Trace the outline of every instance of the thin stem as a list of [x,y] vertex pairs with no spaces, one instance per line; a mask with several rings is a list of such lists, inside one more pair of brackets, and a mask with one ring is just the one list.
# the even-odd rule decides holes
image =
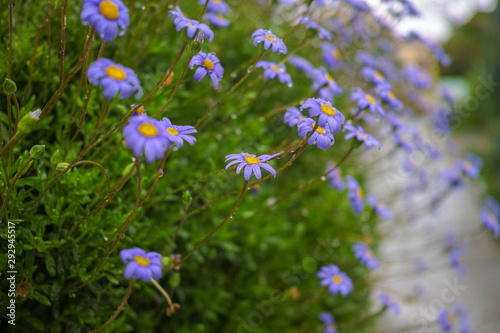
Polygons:
[[12,53],[12,44],[13,24],[13,20],[12,9],[13,5],[12,0],[9,0],[9,26],[8,47],[8,52],[7,69],[7,73],[6,78],[9,79],[11,78],[11,73]]
[[88,160],[83,160],[78,162],[73,166],[76,166],[82,164],[90,164],[96,166],[102,170],[106,178],[107,184],[107,189],[109,193],[110,189],[110,180],[109,175],[106,169],[100,164],[96,162]]
[[170,306],[174,305],[173,304],[168,294],[154,278],[152,278],[151,281],[154,286],[164,295],[169,305]]
[[254,62],[253,64],[244,76],[228,91],[211,107],[207,111],[197,122],[194,127],[198,129],[198,130],[205,126],[201,126],[203,121],[207,118],[218,105],[222,103],[222,101],[241,85],[249,76],[253,71],[254,70],[257,63],[263,57],[264,53],[264,51],[262,51]]
[[117,317],[124,307],[128,300],[130,296],[133,289],[133,287],[135,283],[135,279],[132,279],[130,282],[125,294],[122,300],[117,308],[111,317],[102,325],[97,328],[90,331],[87,333],[93,333],[98,332],[105,328],[107,326]]
[[244,195],[247,189],[248,181],[249,180],[246,180],[242,188],[241,193],[237,202],[228,216],[213,230],[200,242],[182,259],[181,264],[185,262],[188,258],[204,244],[219,230],[224,226],[229,219],[233,217],[236,211],[239,207],[242,201]]
[[189,67],[189,65],[193,56],[189,56],[189,57],[184,68],[182,73],[174,89],[165,105],[155,114],[152,117],[154,118],[164,112],[170,103],[173,99]]
[[60,85],[61,87],[63,83],[64,73],[64,60],[66,43],[65,39],[66,23],[66,12],[68,0],[65,0],[63,6],[62,12],[61,27],[61,39],[60,60]]
[[[11,193],[17,181],[20,177],[27,165],[34,159],[30,156],[25,162],[15,176],[12,183],[10,185],[8,189],[2,204],[0,211],[0,220],[3,215],[4,210],[7,206],[7,203]],[[7,173],[6,176],[7,178]]]

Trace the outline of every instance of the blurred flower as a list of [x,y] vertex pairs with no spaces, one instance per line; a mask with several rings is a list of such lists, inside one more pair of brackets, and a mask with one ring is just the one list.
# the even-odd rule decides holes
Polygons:
[[328,85],[329,88],[334,94],[341,95],[343,92],[342,88],[338,85],[331,75],[328,72],[325,68],[318,68],[320,69],[316,69],[312,72],[313,86],[313,90],[317,90],[324,85]]
[[459,188],[464,184],[464,180],[460,172],[455,168],[451,168],[443,171],[440,174],[441,179],[451,188]]
[[171,121],[165,117],[161,121],[165,128],[167,133],[167,138],[170,142],[174,144],[179,148],[183,146],[184,141],[185,141],[192,145],[196,142],[196,138],[190,134],[197,133],[197,130],[192,126],[180,126],[172,125]]
[[338,333],[334,320],[333,316],[330,314],[325,312],[321,312],[319,315],[319,319],[323,321],[323,322],[326,326],[325,331],[324,333]]
[[383,74],[382,74],[378,71],[370,67],[364,67],[361,71],[360,73],[362,77],[368,80],[374,84],[378,86],[379,85],[390,86],[388,82],[386,80]]
[[376,89],[377,94],[378,93],[380,97],[391,109],[398,110],[403,106],[403,103],[398,99],[396,97],[392,90],[386,88],[386,87],[382,86],[381,88]]
[[261,179],[261,172],[260,167],[268,171],[276,177],[276,171],[269,164],[264,163],[272,159],[279,154],[269,155],[262,155],[258,157],[255,155],[244,153],[238,154],[231,154],[226,156],[226,163],[231,160],[233,160],[227,164],[225,169],[227,169],[233,165],[239,163],[235,173],[239,174],[242,168],[245,167],[244,174],[244,178],[247,182],[253,173],[257,179]]
[[91,64],[87,70],[87,79],[94,85],[100,85],[103,89],[103,95],[108,99],[112,99],[118,92],[122,92],[118,98],[123,99],[129,98],[133,92],[137,91],[135,98],[138,98],[142,96],[142,89],[138,78],[134,71],[131,69],[115,63],[107,58],[100,58]]
[[359,215],[363,210],[364,202],[364,195],[363,191],[359,185],[359,183],[351,176],[346,176],[347,185],[348,191],[348,193],[347,197],[351,200],[351,204],[354,210],[355,214]]
[[289,58],[288,62],[293,66],[303,71],[308,77],[312,77],[313,75],[314,66],[309,62],[301,57],[296,55],[294,55]]
[[494,235],[496,238],[500,237],[500,224],[499,220],[500,214],[500,209],[497,203],[493,197],[488,197],[485,201],[481,210],[480,217],[486,228],[493,231]]
[[374,208],[375,213],[381,217],[385,219],[391,219],[392,217],[392,212],[382,203],[379,200],[372,196],[368,196],[366,201],[368,205]]
[[331,264],[333,265],[323,266],[317,274],[317,277],[321,279],[320,286],[328,286],[329,292],[333,295],[340,293],[341,295],[346,296],[353,290],[352,280],[335,265]]
[[375,139],[372,135],[369,134],[364,132],[363,128],[360,126],[356,127],[350,124],[346,124],[343,128],[344,133],[346,130],[350,132],[345,136],[345,140],[348,140],[354,137],[359,141],[363,142],[369,150],[372,146],[376,146],[380,148],[381,148],[381,143]]
[[340,68],[342,62],[341,61],[341,55],[338,49],[332,44],[327,42],[322,42],[321,47],[323,51],[322,58],[326,66],[327,66],[332,69],[336,70],[336,69]]
[[362,241],[358,241],[352,248],[356,258],[360,259],[361,264],[365,264],[367,268],[371,270],[375,270],[379,267],[379,262],[377,258],[375,258],[373,251],[363,242]]
[[217,27],[225,28],[229,26],[230,25],[230,21],[222,15],[223,14],[217,13],[207,12],[204,17],[207,20],[212,24]]
[[144,151],[146,162],[151,163],[156,160],[162,158],[170,145],[170,142],[168,138],[168,133],[165,129],[165,125],[161,122],[145,115],[139,115],[130,117],[128,124],[123,127],[123,135],[127,146],[132,149],[134,155],[139,159]]
[[479,176],[479,173],[482,166],[482,159],[477,156],[471,153],[467,153],[469,154],[466,154],[465,158],[457,161],[457,166],[465,175],[475,179]]
[[466,272],[466,266],[465,266],[463,257],[464,247],[456,247],[450,252],[449,256],[450,262],[455,269],[461,274],[465,274]]
[[286,73],[286,66],[282,64],[278,64],[278,63],[261,60],[254,67],[260,67],[264,68],[264,79],[273,79],[277,77],[281,83],[287,84],[290,88],[293,84],[290,74]]
[[176,31],[180,31],[187,27],[186,33],[189,38],[193,38],[198,30],[203,33],[203,38],[208,39],[209,42],[213,41],[214,37],[214,33],[206,24],[198,22],[198,21],[187,18],[182,12],[178,6],[173,10],[169,11],[169,16],[173,21],[176,27]]
[[[328,124],[324,127],[318,126],[315,132],[309,137],[308,142],[309,145],[313,145],[315,141],[318,148],[326,151],[329,148],[334,144],[334,139],[333,134],[329,130]],[[305,138],[307,137],[307,133],[313,130],[316,125],[314,120],[310,118],[303,118],[298,124],[298,133],[300,137]]]
[[190,68],[193,69],[195,65],[198,66],[193,78],[195,81],[199,81],[208,74],[209,74],[213,82],[214,90],[215,90],[219,87],[219,83],[222,78],[224,73],[224,69],[221,65],[219,60],[213,52],[208,54],[201,52],[199,54],[195,55],[192,59],[190,63]]
[[297,107],[289,107],[291,108],[287,108],[287,110],[285,113],[284,117],[284,121],[288,126],[293,127],[297,125],[304,117],[300,111]]
[[122,262],[126,264],[124,272],[125,278],[129,279],[132,277],[145,281],[151,281],[151,279],[158,280],[162,275],[162,257],[159,253],[151,252],[146,253],[145,251],[139,248],[133,248],[120,251]]
[[369,109],[370,113],[374,114],[378,112],[382,116],[386,115],[379,102],[373,96],[369,94],[364,92],[361,88],[353,88],[351,92],[351,101],[357,101],[357,105],[360,110],[367,108]]
[[[209,0],[206,10],[209,12],[211,12],[225,14],[229,11],[229,6],[222,0]],[[206,1],[207,0],[198,0],[199,5],[205,5]]]
[[368,12],[370,11],[370,7],[369,6],[365,1],[361,0],[344,0],[347,4],[359,10],[360,11]]
[[86,25],[91,24],[97,32],[103,41],[109,42],[115,39],[119,33],[121,37],[125,32],[130,22],[129,17],[128,9],[121,0],[84,0],[80,17],[83,24]]
[[[344,188],[344,183],[342,179],[342,174],[341,169],[337,167],[326,176],[330,180],[328,184],[339,191],[342,191]],[[328,165],[327,170],[332,169],[332,165]]]
[[401,309],[399,304],[393,300],[394,299],[390,296],[385,294],[380,294],[379,297],[379,299],[383,306],[390,309],[397,315],[399,314]]
[[144,106],[139,106],[138,108],[136,104],[132,104],[131,107],[132,110],[135,109],[137,110],[132,114],[135,115],[147,115],[147,112]]
[[358,51],[356,54],[356,61],[366,66],[371,67],[375,67],[376,65],[376,59],[369,53],[365,51]]
[[345,118],[343,114],[331,105],[331,103],[323,99],[317,98],[308,98],[300,108],[301,110],[305,109],[309,109],[309,117],[319,116],[318,122],[320,127],[325,128],[328,122],[329,127],[329,131],[333,134],[339,132],[341,125],[345,123]]
[[271,30],[258,29],[252,34],[252,38],[254,42],[254,46],[257,46],[260,42],[264,42],[264,50],[268,50],[272,45],[272,52],[280,54],[282,53],[285,54],[287,53],[287,48],[282,39],[278,38],[277,36],[273,34]]
[[411,83],[416,87],[420,89],[426,89],[430,87],[432,82],[432,78],[428,72],[421,68],[415,65],[407,65],[404,70],[406,76]]
[[306,24],[306,28],[315,30],[318,32],[318,36],[322,41],[322,39],[326,39],[331,42],[332,36],[333,38],[332,33],[327,30],[311,20],[310,18],[306,16],[307,17],[302,17],[299,21],[299,23]]
[[441,326],[444,332],[445,331],[450,331],[453,327],[453,323],[454,319],[452,315],[448,310],[444,309],[443,309],[439,312],[438,317],[438,322]]

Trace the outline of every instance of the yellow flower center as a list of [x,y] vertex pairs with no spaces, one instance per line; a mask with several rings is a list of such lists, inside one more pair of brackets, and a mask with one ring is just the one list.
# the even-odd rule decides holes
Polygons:
[[447,324],[448,323],[452,323],[454,319],[452,315],[448,315],[446,319]]
[[168,133],[171,135],[177,135],[180,133],[174,128],[170,127],[168,128],[167,129]]
[[369,102],[371,104],[376,104],[376,102],[374,98],[369,94],[366,94],[365,97]]
[[220,0],[212,0],[213,3],[218,4],[222,1]]
[[272,42],[276,41],[276,38],[269,34],[266,34],[265,37],[269,40],[274,41]]
[[380,72],[376,71],[375,70],[374,76],[379,79],[384,79],[384,77]]
[[[317,132],[324,135],[325,133],[326,135],[326,130],[323,128],[319,126],[318,126],[316,130],[316,132]],[[316,123],[314,123],[312,124],[313,128],[316,126]]]
[[342,282],[342,278],[338,275],[334,275],[332,279],[334,283],[339,284],[343,283]]
[[254,165],[260,163],[260,162],[259,158],[250,156],[251,155],[249,155],[245,157],[245,161],[249,164]]
[[330,74],[326,74],[328,75],[325,75],[325,78],[330,82],[334,82],[334,80]]
[[203,66],[209,70],[212,70],[214,68],[214,64],[211,59],[210,61],[210,59],[208,59],[208,58],[203,61]]
[[125,80],[126,76],[126,74],[122,69],[112,65],[112,66],[107,67],[105,71],[107,75],[108,76],[120,81]]
[[197,25],[190,23],[192,22],[188,22],[187,25],[191,26],[195,26]]
[[464,164],[464,168],[466,171],[470,171],[472,167],[472,163],[469,161],[465,161]]
[[395,97],[394,93],[391,91],[390,92],[389,90],[388,95],[390,99],[394,99]]
[[270,68],[277,72],[281,73],[282,71],[282,69],[274,65],[271,65]]
[[118,16],[119,10],[118,6],[114,3],[111,1],[104,1],[100,3],[99,8],[100,11],[103,16],[110,20],[116,20]]
[[368,258],[373,258],[373,255],[371,251],[367,250],[365,253],[365,256]]
[[335,116],[336,112],[336,109],[331,106],[327,104],[322,104],[321,107],[322,112],[323,112],[330,116]]
[[150,262],[151,261],[147,258],[143,257],[139,255],[136,255],[134,258],[135,262],[136,262],[141,266],[149,266]]
[[224,16],[222,14],[218,13],[217,12],[216,17],[218,17],[220,19],[224,19]]
[[356,131],[356,135],[358,135],[362,137],[363,139],[367,139],[367,135],[363,133],[359,132],[361,131]]
[[337,59],[339,59],[341,56],[339,51],[337,50],[333,50],[332,52],[332,56]]
[[364,194],[362,189],[360,188],[358,188],[356,194],[357,192],[357,195],[359,198],[364,199]]
[[140,107],[135,111],[139,114],[145,114],[146,112],[143,106],[142,106]]
[[141,134],[147,137],[151,137],[159,135],[158,134],[158,132],[155,126],[147,123],[144,123],[140,125],[138,129]]

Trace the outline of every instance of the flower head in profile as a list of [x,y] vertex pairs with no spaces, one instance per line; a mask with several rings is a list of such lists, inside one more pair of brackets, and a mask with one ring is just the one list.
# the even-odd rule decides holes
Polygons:
[[126,264],[124,272],[125,278],[129,279],[133,277],[145,281],[151,281],[151,279],[158,280],[162,275],[162,257],[159,253],[153,252],[146,252],[139,248],[133,248],[120,251],[122,262]]
[[468,153],[465,157],[465,158],[457,161],[457,166],[465,175],[474,179],[478,177],[482,166],[482,159],[477,156],[471,153]]
[[321,279],[320,286],[328,286],[329,291],[332,295],[336,295],[339,293],[343,296],[347,296],[353,289],[352,280],[335,265],[331,264],[333,265],[323,266],[317,274],[317,277]]
[[224,28],[228,27],[230,25],[230,21],[221,14],[219,13],[207,12],[204,17],[208,21],[212,24],[217,27]]
[[328,87],[331,91],[332,92],[337,95],[341,95],[343,92],[343,90],[328,72],[325,68],[321,67],[323,68],[316,69],[311,73],[313,73],[312,77],[313,83],[313,89],[316,90],[325,85],[329,86]]
[[347,133],[344,139],[348,140],[354,137],[359,141],[365,144],[365,145],[369,150],[372,146],[376,146],[380,148],[381,148],[381,143],[375,139],[371,134],[365,133],[363,129],[360,124],[357,128],[351,124],[347,124],[343,126],[343,131],[349,131],[348,135]]
[[385,113],[381,106],[380,102],[371,95],[365,92],[360,88],[353,88],[351,94],[351,101],[357,101],[357,107],[361,110],[368,108],[371,114],[379,113],[378,114],[384,117]]
[[380,294],[379,297],[379,299],[382,304],[384,308],[388,308],[390,309],[397,315],[399,314],[401,309],[399,304],[397,302],[396,303],[392,297],[386,294]]
[[364,193],[359,184],[352,176],[346,176],[347,186],[348,190],[348,194],[347,197],[351,200],[351,204],[354,210],[355,214],[359,215],[363,210],[364,206]]
[[168,137],[168,134],[163,123],[153,118],[151,118],[145,115],[139,115],[130,117],[128,124],[123,127],[123,135],[127,146],[132,149],[134,155],[138,158],[140,158],[144,152],[147,163],[151,163],[158,159],[162,158],[167,150],[170,146],[170,141]]
[[121,0],[84,0],[80,17],[83,24],[86,25],[90,24],[97,32],[103,41],[109,42],[115,39],[118,34],[123,35],[125,32],[130,22],[128,9]]
[[182,12],[178,6],[173,10],[169,11],[169,16],[173,21],[176,27],[176,31],[180,31],[185,28],[187,28],[186,32],[188,38],[194,38],[198,30],[203,32],[203,38],[208,39],[209,42],[213,41],[214,37],[213,31],[205,24],[192,19],[187,18]]
[[[317,148],[321,149],[325,151],[329,148],[334,144],[334,138],[332,134],[329,129],[328,124],[326,124],[325,127],[318,126],[313,134],[309,137],[308,142],[309,145],[313,145],[316,141]],[[312,131],[316,126],[316,124],[314,120],[310,118],[303,118],[298,124],[298,133],[300,137],[305,138],[307,137],[307,133]]]
[[317,98],[308,98],[300,108],[301,110],[305,109],[309,109],[309,117],[319,116],[318,124],[324,129],[328,123],[329,131],[333,134],[339,132],[341,125],[345,123],[345,118],[342,113],[332,106],[330,102],[323,99]]
[[[329,180],[329,185],[341,192],[344,188],[344,182],[342,178],[342,173],[339,167],[336,167],[326,176]],[[329,165],[327,169],[328,170],[330,170],[333,166],[334,165]]]
[[258,29],[252,34],[252,38],[254,42],[254,46],[257,46],[260,42],[264,42],[264,50],[268,50],[272,46],[272,52],[280,54],[282,53],[285,54],[287,53],[287,48],[282,39],[278,38],[277,36],[273,34],[271,30]]
[[165,117],[161,121],[164,126],[167,133],[167,139],[172,143],[178,148],[182,147],[184,142],[185,141],[192,145],[196,142],[196,138],[190,134],[197,133],[197,130],[192,126],[180,126],[172,125],[171,121]]
[[254,155],[246,153],[241,153],[239,154],[231,154],[226,156],[226,163],[229,162],[226,166],[226,170],[233,165],[240,163],[239,164],[236,170],[238,175],[244,167],[244,178],[247,182],[253,173],[258,180],[262,176],[260,168],[262,168],[266,170],[275,176],[276,176],[276,171],[267,162],[280,154],[268,155],[262,155],[258,157]]
[[334,320],[333,316],[330,314],[325,312],[321,312],[319,315],[319,319],[322,320],[326,327],[324,333],[338,333]]
[[142,96],[142,89],[138,78],[134,71],[131,69],[115,63],[107,58],[100,58],[90,65],[86,73],[89,81],[94,85],[100,85],[103,89],[103,94],[107,99],[111,99],[120,92],[119,99],[125,99],[130,97],[136,91],[135,98]]
[[[209,12],[224,14],[226,14],[229,10],[229,6],[222,0],[209,0],[206,10]],[[205,5],[206,1],[207,0],[198,0],[199,5]]]
[[458,188],[462,187],[465,182],[465,181],[459,170],[455,168],[444,169],[440,174],[440,177],[442,181],[446,184],[447,184],[449,188]]
[[440,325],[443,331],[451,331],[453,327],[454,318],[450,311],[446,309],[443,309],[439,312],[438,317],[438,322]]
[[496,200],[492,197],[488,197],[485,201],[481,210],[480,216],[481,220],[486,228],[493,231],[494,235],[496,238],[500,237],[500,224],[499,220],[500,216],[500,208]]
[[281,83],[287,84],[290,88],[293,84],[291,77],[286,71],[286,66],[283,64],[278,64],[278,63],[261,60],[254,66],[257,67],[264,68],[264,79],[273,79],[277,77]]
[[289,127],[293,127],[297,125],[304,117],[301,112],[297,107],[288,107],[286,111],[284,117],[284,123],[288,125]]
[[199,54],[195,55],[192,59],[190,63],[190,68],[192,69],[196,66],[198,66],[193,78],[195,81],[199,81],[208,74],[211,77],[213,84],[215,90],[219,87],[219,83],[223,76],[224,70],[219,60],[213,52],[208,54],[201,52]]
[[372,196],[368,196],[366,201],[368,205],[372,207],[377,215],[385,219],[391,219],[392,217],[392,212],[382,203],[376,198]]
[[368,269],[373,270],[377,269],[379,265],[379,261],[378,260],[374,255],[373,251],[363,242],[362,241],[358,241],[352,248],[356,258],[360,259],[360,262],[365,265]]
[[339,69],[342,63],[341,60],[342,59],[340,51],[332,44],[327,42],[322,42],[321,47],[323,51],[322,58],[326,66],[334,70]]
[[360,11],[369,12],[370,12],[371,8],[370,7],[365,1],[361,0],[345,0],[346,3],[351,6],[355,8]]
[[331,41],[332,37],[333,37],[332,33],[327,30],[311,20],[310,18],[306,16],[307,17],[302,17],[299,21],[299,23],[305,24],[307,29],[312,29],[317,31],[318,32],[318,36],[321,40],[325,39],[329,41]]

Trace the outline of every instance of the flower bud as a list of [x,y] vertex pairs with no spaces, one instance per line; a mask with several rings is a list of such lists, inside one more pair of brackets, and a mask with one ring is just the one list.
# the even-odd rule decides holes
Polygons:
[[184,205],[189,206],[191,204],[192,200],[192,196],[189,190],[188,190],[184,192],[182,196],[182,200]]
[[13,80],[7,79],[3,82],[3,89],[5,94],[8,95],[14,94],[17,90],[17,86],[15,82]]
[[38,109],[37,110],[30,112],[26,115],[19,121],[18,130],[20,133],[25,134],[31,132],[34,126],[38,121],[40,119],[41,111],[42,110]]
[[39,159],[42,157],[43,157],[45,150],[45,145],[34,145],[30,150],[30,157],[33,159]]
[[165,87],[169,87],[171,84],[173,80],[174,76],[174,72],[172,71],[168,76],[166,81],[165,82]]
[[66,170],[69,166],[69,163],[65,162],[60,162],[62,163],[57,164],[56,169],[56,171],[61,171],[61,172]]
[[200,32],[197,33],[194,39],[188,46],[188,52],[190,56],[192,56],[196,55],[201,51],[203,44],[203,40],[204,33],[200,31]]

